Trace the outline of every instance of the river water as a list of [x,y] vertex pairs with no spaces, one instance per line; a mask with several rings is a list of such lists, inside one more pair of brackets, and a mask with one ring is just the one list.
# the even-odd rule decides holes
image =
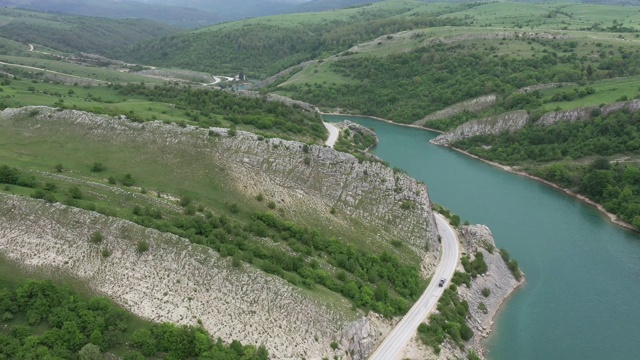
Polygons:
[[504,247],[519,263],[527,278],[527,283],[511,297],[498,315],[493,333],[486,343],[489,359],[498,360],[524,359],[559,360],[581,359],[606,360],[640,359],[640,236],[612,224],[592,207],[538,182],[506,172],[446,148],[427,143],[436,133],[391,124],[367,118],[325,115],[324,120],[332,122],[348,119],[374,129],[381,142],[372,151],[394,166],[404,169],[411,176],[426,183],[433,201],[442,204],[472,223],[485,224],[490,227],[498,247]]

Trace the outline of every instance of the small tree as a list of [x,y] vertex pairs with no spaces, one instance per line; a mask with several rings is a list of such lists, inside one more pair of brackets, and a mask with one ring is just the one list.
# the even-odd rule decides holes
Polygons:
[[105,170],[105,168],[103,164],[99,162],[94,162],[91,167],[90,170],[93,172],[101,172]]

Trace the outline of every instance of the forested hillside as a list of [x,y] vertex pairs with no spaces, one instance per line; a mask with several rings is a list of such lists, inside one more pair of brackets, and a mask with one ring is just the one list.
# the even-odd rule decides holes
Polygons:
[[518,166],[528,172],[560,186],[584,195],[598,203],[603,204],[606,210],[616,215],[622,220],[640,230],[640,169],[637,164],[640,154],[640,112],[631,112],[627,109],[604,115],[599,115],[599,109],[595,107],[592,111],[592,119],[575,122],[563,122],[550,126],[532,124],[517,132],[500,134],[496,136],[484,135],[455,142],[451,145],[486,159],[504,164]]
[[202,327],[177,326],[169,323],[151,325],[141,321],[104,298],[84,296],[66,286],[54,284],[50,281],[6,281],[4,272],[0,280],[0,311],[3,328],[0,332],[0,358],[13,359],[47,358],[54,359],[100,359],[107,355],[117,353],[127,360],[153,359],[162,356],[179,359],[226,359],[265,360],[270,357],[265,347],[244,346],[237,340],[228,345],[218,339],[216,343]]
[[103,18],[97,18],[57,15],[28,11],[7,9],[0,8],[0,36],[24,44],[38,44],[53,49],[66,52],[84,52],[95,53],[108,56],[116,49],[142,41],[177,33],[179,29],[165,24],[144,20],[114,20]]
[[[452,18],[442,19],[437,17],[438,13],[430,13],[425,10],[413,14],[412,8],[401,3],[387,3],[383,8],[371,6],[337,12],[283,16],[250,20],[243,22],[222,25],[184,34],[165,37],[134,45],[119,53],[120,57],[128,61],[170,67],[178,67],[215,73],[236,74],[240,72],[253,77],[264,77],[307,60],[326,57],[346,50],[362,42],[370,40],[382,35],[406,30],[436,26],[455,26],[465,24],[464,19]],[[406,12],[412,13],[406,16],[398,16]]]

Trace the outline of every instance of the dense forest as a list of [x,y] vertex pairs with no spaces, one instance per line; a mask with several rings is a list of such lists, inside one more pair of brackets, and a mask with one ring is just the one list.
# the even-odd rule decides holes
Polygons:
[[[280,86],[278,90],[293,93],[295,97],[323,107],[339,107],[405,123],[414,122],[433,112],[458,102],[487,94],[511,94],[514,90],[530,85],[553,82],[577,82],[583,80],[585,75],[581,61],[574,53],[545,52],[529,58],[514,58],[503,55],[496,58],[486,51],[462,44],[450,45],[440,43],[422,47],[407,53],[378,57],[373,56],[344,58],[331,64],[332,71],[351,80],[348,84],[311,84]],[[632,71],[640,65],[640,60],[624,59],[617,57],[599,65],[603,70]],[[524,95],[502,103],[506,110],[522,108],[531,97]]]
[[97,297],[88,298],[63,285],[57,285],[49,281],[24,281],[16,286],[0,281],[0,359],[65,359],[92,360],[103,359],[103,353],[121,352],[124,360],[138,360],[147,358],[190,359],[267,360],[269,356],[265,347],[244,346],[237,340],[225,345],[220,339],[214,341],[202,327],[178,326],[167,323],[151,325],[143,323],[132,315],[117,307],[106,299]]
[[[578,192],[603,205],[608,211],[617,215],[623,220],[640,229],[640,168],[632,163],[612,163],[602,156],[615,156],[634,159],[640,154],[640,113],[624,110],[612,113],[606,116],[600,115],[597,107],[593,112],[594,119],[574,123],[562,122],[552,126],[544,126],[530,125],[519,131],[492,136],[478,136],[456,142],[453,145],[486,159],[510,165],[523,165],[528,172],[561,186]],[[586,162],[581,159],[593,159]]]
[[363,12],[361,15],[348,21],[336,19],[319,23],[275,25],[271,24],[249,23],[242,27],[212,29],[160,38],[138,44],[124,50],[118,54],[129,61],[160,66],[177,67],[194,70],[224,74],[237,74],[241,72],[252,77],[265,77],[310,59],[321,58],[346,50],[355,45],[382,35],[410,29],[449,25],[453,26],[466,24],[462,19],[440,19],[431,15],[419,15],[403,17],[393,17],[383,12]]
[[177,34],[180,30],[171,26],[146,20],[134,20],[130,19],[116,20],[101,18],[93,18],[56,15],[5,9],[0,9],[0,16],[6,16],[10,21],[0,22],[0,32],[2,37],[26,44],[37,44],[61,51],[68,52],[80,52],[97,53],[108,57],[116,49],[139,42],[152,39],[156,37]]

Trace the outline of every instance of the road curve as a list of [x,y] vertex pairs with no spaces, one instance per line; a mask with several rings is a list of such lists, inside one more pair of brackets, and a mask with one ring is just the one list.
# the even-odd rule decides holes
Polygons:
[[[390,333],[376,350],[369,358],[369,360],[388,360],[399,359],[402,354],[402,349],[415,333],[420,323],[424,321],[435,308],[438,301],[444,290],[449,284],[458,262],[459,254],[459,248],[457,235],[446,219],[439,214],[435,215],[438,231],[441,237],[442,249],[442,255],[441,260],[432,278],[431,282],[423,294],[409,311]],[[443,287],[439,287],[438,282],[443,278],[447,278],[446,283]]]
[[329,132],[329,137],[325,144],[326,145],[332,148],[333,148],[338,138],[339,134],[339,129],[334,125],[330,123],[324,122],[323,123],[325,127]]

